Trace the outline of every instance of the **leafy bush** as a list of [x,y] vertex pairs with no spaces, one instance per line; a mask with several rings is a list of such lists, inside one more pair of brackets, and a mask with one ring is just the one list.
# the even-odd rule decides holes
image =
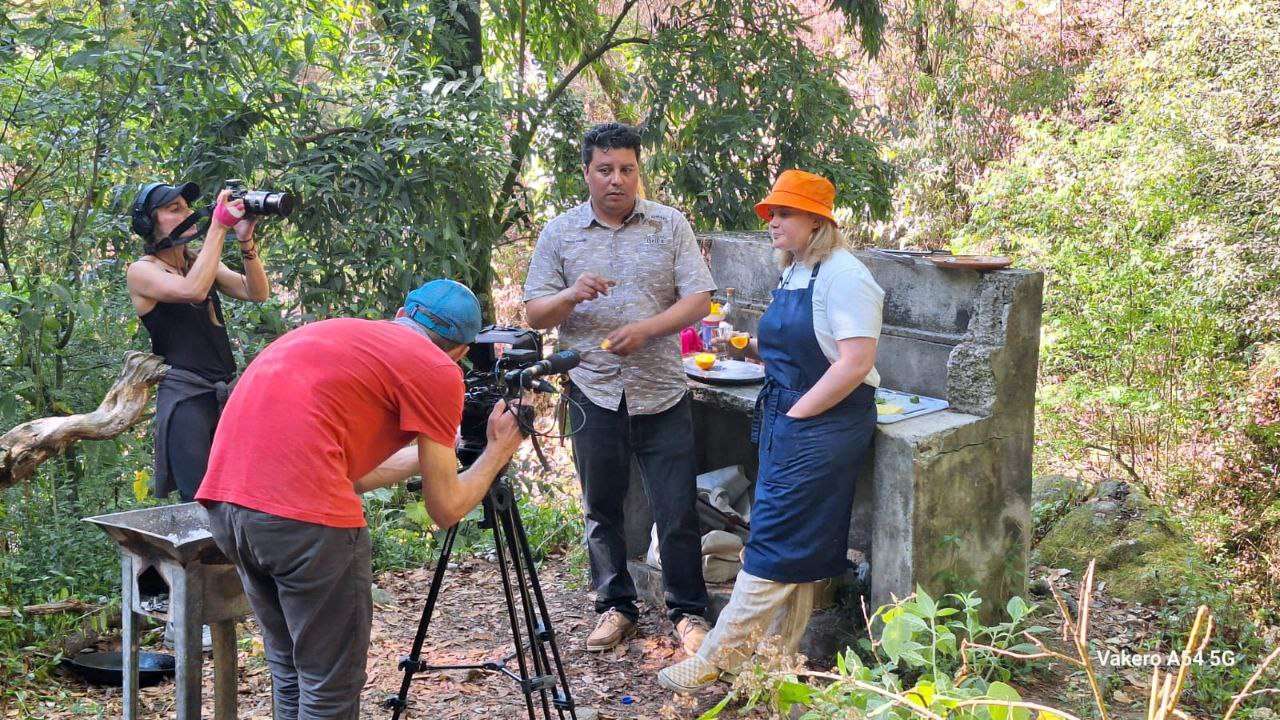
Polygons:
[[1251,579],[1240,588],[1259,588],[1277,558],[1253,553],[1242,563],[1230,549],[1234,538],[1263,538],[1269,519],[1255,511],[1275,500],[1264,484],[1243,480],[1251,474],[1223,459],[1225,438],[1248,424],[1242,413],[1263,349],[1280,336],[1280,255],[1274,251],[1280,231],[1275,141],[1280,129],[1275,80],[1280,72],[1279,9],[1273,2],[1243,7],[1223,2],[1145,2],[1135,6],[1134,26],[1144,29],[1142,41],[1110,44],[1078,79],[1075,113],[1027,120],[1020,125],[1021,147],[973,187],[974,211],[954,242],[955,248],[1005,252],[1047,275],[1038,415],[1042,463],[1063,459],[1095,468],[1100,476],[1122,472],[1190,520],[1192,530],[1227,568]]
[[[812,672],[797,664],[797,658],[767,657],[740,673],[734,683],[734,691],[700,719],[713,720],[741,695],[748,710],[764,701],[783,714],[800,704],[808,709],[800,718],[887,716],[903,720],[919,717],[934,720],[1030,720],[1032,710],[1038,720],[1054,720],[1086,714],[1060,705],[1067,698],[1057,697],[1057,708],[1024,700],[1010,683],[1029,668],[1008,664],[1046,661],[1061,662],[1086,676],[1097,716],[1108,718],[1108,702],[1118,676],[1101,674],[1098,665],[1104,662],[1091,640],[1095,566],[1092,561],[1082,576],[1076,603],[1050,589],[1061,616],[1061,636],[1068,649],[1057,651],[1039,636],[1046,628],[1019,629],[1019,622],[1036,609],[1015,597],[1008,603],[1009,621],[988,629],[978,623],[972,610],[980,601],[972,596],[948,595],[954,606],[944,607],[922,592],[877,610],[879,639],[862,643],[865,654],[874,655],[876,663],[869,665],[851,649],[838,657],[835,672]],[[1278,692],[1268,684],[1268,670],[1280,657],[1280,648],[1263,656],[1267,642],[1246,638],[1242,647],[1227,647],[1215,637],[1215,620],[1207,605],[1201,605],[1192,613],[1163,618],[1190,630],[1163,638],[1174,651],[1161,656],[1173,658],[1151,669],[1147,720],[1190,716],[1177,706],[1184,700],[1230,719],[1238,709],[1243,717],[1252,717],[1250,698],[1264,698]],[[1241,639],[1229,629],[1224,638],[1229,643]],[[964,613],[966,622],[945,620]],[[1226,620],[1236,620],[1234,612],[1226,612]]]
[[[1048,629],[1027,624],[1037,609],[1017,596],[1005,606],[1010,620],[990,627],[980,623],[978,610],[983,600],[971,594],[950,594],[937,601],[919,587],[914,595],[879,609],[869,618],[879,637],[860,641],[860,653],[850,648],[839,656],[833,673],[817,673],[785,665],[791,659],[777,658],[742,669],[734,684],[734,691],[700,720],[714,719],[741,695],[746,697],[746,710],[764,701],[784,715],[796,704],[807,706],[803,720],[850,716],[879,716],[907,720],[918,714],[910,705],[946,716],[976,720],[1005,720],[1011,712],[1019,720],[1030,717],[1026,709],[986,706],[984,700],[1021,701],[1020,694],[1007,682],[1030,671],[1032,665],[992,653],[987,647],[1025,654],[1036,650],[1023,633],[1040,634]],[[800,682],[808,677],[822,684]]]

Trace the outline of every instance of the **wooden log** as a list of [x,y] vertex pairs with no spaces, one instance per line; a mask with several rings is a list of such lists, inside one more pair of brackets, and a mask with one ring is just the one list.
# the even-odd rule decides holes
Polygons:
[[97,611],[101,606],[74,599],[60,601],[31,605],[20,608],[15,608],[0,606],[0,618],[8,618],[19,614],[25,616],[47,615],[68,612]]
[[38,419],[19,425],[0,437],[0,491],[28,479],[42,462],[59,453],[78,440],[112,438],[122,433],[138,421],[146,407],[150,396],[150,388],[160,380],[168,369],[161,357],[148,353],[132,351],[125,354],[121,372],[97,409],[89,413]]

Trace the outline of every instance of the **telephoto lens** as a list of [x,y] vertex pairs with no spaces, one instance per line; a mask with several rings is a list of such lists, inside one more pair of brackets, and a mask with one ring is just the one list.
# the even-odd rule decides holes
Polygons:
[[294,196],[289,193],[281,191],[251,190],[246,189],[244,182],[237,179],[228,179],[225,186],[232,191],[230,199],[243,199],[247,215],[288,217],[292,212],[296,204]]

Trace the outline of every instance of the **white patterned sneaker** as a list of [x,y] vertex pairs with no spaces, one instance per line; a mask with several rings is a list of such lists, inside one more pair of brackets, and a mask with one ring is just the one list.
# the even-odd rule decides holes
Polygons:
[[658,681],[661,686],[676,693],[685,694],[692,694],[715,683],[720,677],[720,672],[717,667],[697,655],[693,655],[685,660],[662,670],[658,674]]

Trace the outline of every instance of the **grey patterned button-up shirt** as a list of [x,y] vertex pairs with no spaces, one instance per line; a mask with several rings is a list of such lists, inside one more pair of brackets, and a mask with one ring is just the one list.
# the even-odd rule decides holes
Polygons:
[[593,403],[608,409],[618,410],[625,391],[627,413],[633,415],[654,414],[672,407],[687,392],[687,386],[681,361],[678,334],[654,338],[630,356],[622,357],[600,349],[601,341],[617,328],[662,313],[684,296],[714,290],[716,286],[698,248],[690,223],[677,209],[639,198],[633,212],[620,228],[611,228],[597,219],[589,201],[559,215],[546,225],[536,244],[524,288],[524,302],[555,294],[572,285],[582,273],[591,272],[618,282],[608,295],[578,304],[559,327],[559,349],[575,349],[582,353],[582,363],[568,373],[573,381]]

